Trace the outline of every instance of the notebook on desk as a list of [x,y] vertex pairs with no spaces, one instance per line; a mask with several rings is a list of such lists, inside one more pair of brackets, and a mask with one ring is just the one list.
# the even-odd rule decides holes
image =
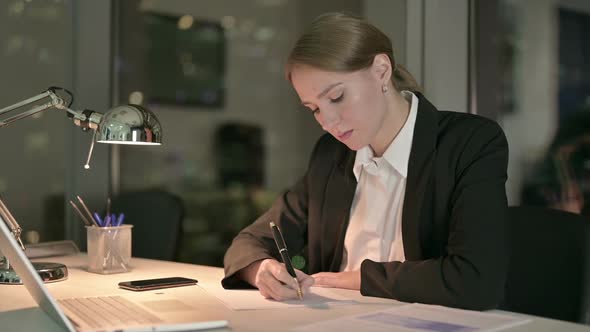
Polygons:
[[120,296],[108,296],[64,299],[58,300],[52,296],[9,230],[4,221],[0,217],[0,252],[9,259],[11,266],[18,274],[23,284],[40,308],[60,326],[69,332],[102,331],[189,331],[219,328],[229,326],[226,320],[182,322],[176,321],[165,313],[155,312],[144,306],[139,302],[134,301],[132,297]]

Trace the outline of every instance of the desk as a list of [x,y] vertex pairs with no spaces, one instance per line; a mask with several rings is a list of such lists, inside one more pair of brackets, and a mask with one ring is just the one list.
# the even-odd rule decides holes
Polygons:
[[[337,306],[329,309],[313,308],[298,308],[245,311],[233,311],[199,287],[181,287],[155,291],[179,298],[193,308],[198,308],[199,316],[225,319],[229,320],[232,331],[285,331],[296,326],[339,317],[384,309],[390,306],[400,305],[398,301],[362,296],[358,291],[338,290],[336,291],[359,302],[361,304]],[[117,283],[124,280],[143,279],[174,276],[180,276],[198,279],[201,284],[220,282],[224,272],[221,268],[134,258],[132,262],[133,268],[129,273],[106,275],[93,274],[86,271],[86,256],[82,254],[77,256],[55,257],[43,260],[65,263],[69,270],[69,280],[46,285],[51,293],[57,298],[127,294],[131,293],[118,288]],[[24,287],[19,285],[0,285],[0,331],[62,331],[43,311],[39,309]],[[583,325],[542,318],[532,317],[532,322],[510,329],[509,331],[561,332],[590,331],[590,326]]]

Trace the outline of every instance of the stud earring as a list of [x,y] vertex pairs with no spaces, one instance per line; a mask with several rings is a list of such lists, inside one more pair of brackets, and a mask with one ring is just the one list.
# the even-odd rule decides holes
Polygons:
[[385,93],[389,90],[388,89],[387,85],[383,85],[382,88],[382,92]]

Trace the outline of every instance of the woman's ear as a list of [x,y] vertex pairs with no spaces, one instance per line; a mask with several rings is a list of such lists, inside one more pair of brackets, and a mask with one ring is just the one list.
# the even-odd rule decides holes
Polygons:
[[379,81],[381,85],[385,84],[390,81],[392,73],[392,65],[389,57],[385,54],[377,54],[374,58],[373,63],[371,67],[372,72],[377,80]]

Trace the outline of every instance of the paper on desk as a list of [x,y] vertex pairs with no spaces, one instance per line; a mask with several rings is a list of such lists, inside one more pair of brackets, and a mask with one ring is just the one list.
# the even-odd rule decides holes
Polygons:
[[357,302],[336,293],[327,288],[315,287],[311,287],[309,292],[305,294],[303,300],[293,300],[281,302],[267,299],[262,296],[259,291],[254,289],[250,290],[233,289],[231,290],[224,289],[219,283],[200,283],[199,286],[212,295],[216,297],[232,310],[237,310],[272,309],[279,308],[306,307],[329,307],[337,305],[353,304]]
[[341,330],[374,332],[387,330],[391,332],[400,331],[409,332],[413,331],[428,332],[453,332],[496,331],[527,323],[531,319],[503,314],[455,309],[441,306],[418,304],[406,304],[389,309],[339,318],[297,327],[294,331],[303,332],[308,331],[341,332]]

